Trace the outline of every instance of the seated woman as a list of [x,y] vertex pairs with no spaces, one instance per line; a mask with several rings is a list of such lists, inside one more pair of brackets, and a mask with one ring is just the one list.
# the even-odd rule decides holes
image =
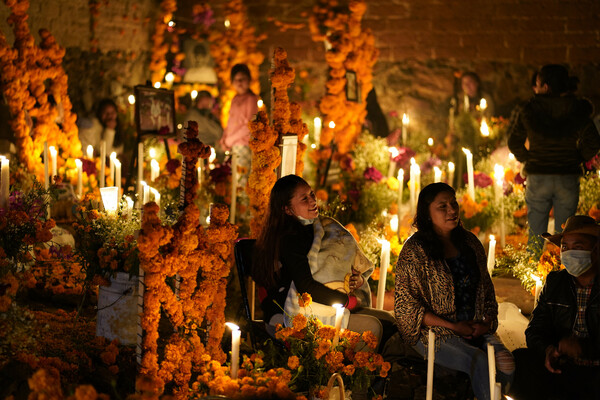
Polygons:
[[404,243],[396,268],[395,314],[400,334],[405,342],[409,344],[422,355],[428,354],[426,347],[429,328],[434,330],[436,337],[435,363],[448,368],[465,372],[470,376],[473,391],[478,400],[490,399],[487,344],[491,343],[495,348],[497,378],[505,386],[511,381],[514,371],[514,361],[511,354],[493,333],[496,329],[498,308],[492,283],[486,268],[486,256],[482,245],[477,237],[463,228],[459,218],[459,208],[453,188],[444,183],[435,183],[427,186],[420,192],[414,224],[418,231]]
[[370,309],[370,289],[366,281],[374,269],[372,264],[361,251],[352,235],[333,218],[320,217],[314,192],[305,180],[295,175],[288,175],[278,180],[272,189],[265,225],[255,245],[252,267],[252,276],[256,282],[267,290],[267,296],[261,303],[266,322],[277,324],[277,316],[285,310],[285,324],[289,326],[291,317],[303,311],[298,304],[297,294],[309,293],[313,300],[309,312],[319,318],[324,324],[334,325],[336,310],[331,306],[337,302],[345,307],[342,327],[356,332],[373,331],[381,344],[382,334],[387,339],[395,330],[393,316],[389,312]]

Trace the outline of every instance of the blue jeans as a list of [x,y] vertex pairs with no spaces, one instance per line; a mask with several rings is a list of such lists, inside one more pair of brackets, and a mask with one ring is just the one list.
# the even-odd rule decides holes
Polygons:
[[534,254],[540,254],[543,246],[543,241],[540,235],[548,231],[549,212],[554,206],[555,228],[555,233],[562,233],[562,226],[568,218],[576,213],[579,199],[579,175],[528,175],[527,180],[525,201],[526,200],[529,229],[528,250]]
[[[457,336],[453,336],[441,343],[439,348],[435,353],[435,363],[447,368],[463,372],[469,375],[471,382],[472,388],[477,400],[490,400],[489,370],[488,366],[487,343],[492,343],[496,354],[508,351],[500,341],[493,335],[484,335],[481,348],[470,344],[465,340]],[[511,382],[514,375],[514,371],[508,376],[497,369],[496,378],[504,387]],[[420,354],[426,357],[427,351],[424,345],[419,341],[413,348]]]

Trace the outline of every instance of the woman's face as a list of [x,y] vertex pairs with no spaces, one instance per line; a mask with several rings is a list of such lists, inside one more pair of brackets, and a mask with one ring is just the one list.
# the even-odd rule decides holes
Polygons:
[[451,192],[440,192],[429,206],[429,213],[435,231],[439,234],[443,234],[448,233],[458,226],[459,220],[459,207],[455,195]]
[[292,198],[291,198],[289,207],[286,207],[286,213],[290,215],[307,219],[313,219],[317,217],[319,213],[317,205],[315,193],[309,185],[299,185],[296,189]]
[[470,76],[466,76],[462,78],[462,83],[461,81],[463,92],[466,94],[470,97],[475,97],[477,94],[478,88],[478,84],[476,80]]
[[241,72],[238,72],[234,77],[232,81],[232,85],[237,94],[244,94],[249,91],[249,86],[250,82],[249,77],[245,74]]

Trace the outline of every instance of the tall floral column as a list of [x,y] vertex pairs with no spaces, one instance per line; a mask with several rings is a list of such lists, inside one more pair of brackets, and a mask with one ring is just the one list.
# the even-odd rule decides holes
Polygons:
[[176,0],[162,0],[160,6],[160,10],[155,23],[155,30],[152,36],[152,53],[149,68],[151,72],[151,82],[161,82],[165,76],[167,64],[166,55],[169,50],[169,45],[165,39],[165,33],[167,30],[168,25],[167,25],[172,18],[173,13],[177,10],[177,4]]

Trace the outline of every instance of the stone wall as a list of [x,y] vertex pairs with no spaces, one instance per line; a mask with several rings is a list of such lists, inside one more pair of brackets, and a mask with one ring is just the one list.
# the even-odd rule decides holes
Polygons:
[[[453,93],[455,72],[474,70],[481,76],[484,87],[494,98],[498,112],[507,116],[515,104],[531,95],[529,84],[531,73],[543,63],[566,63],[581,80],[579,93],[588,97],[600,108],[600,3],[596,0],[464,0],[445,2],[437,0],[368,0],[368,10],[363,23],[372,30],[381,53],[375,69],[374,83],[383,111],[409,112],[414,130],[436,137],[444,136],[448,112],[448,99]],[[33,32],[42,27],[49,29],[66,49],[65,66],[70,76],[70,91],[77,111],[87,111],[98,98],[108,96],[124,99],[134,85],[145,82],[149,75],[147,70],[152,30],[160,0],[100,0],[96,26],[92,29],[88,0],[31,0],[30,19]],[[305,72],[293,97],[305,100],[309,111],[316,112],[315,104],[324,91],[323,83],[326,71],[324,45],[312,41],[305,21],[312,8],[313,1],[273,0],[246,0],[250,19],[267,38],[258,47],[268,56],[262,69],[263,95],[268,100],[268,80],[269,56],[277,45],[286,48],[293,66]],[[216,17],[215,29],[223,29],[223,20],[221,14],[224,0],[210,1]],[[175,19],[190,20],[191,0],[179,0],[179,11]],[[305,24],[285,31],[276,25],[275,20],[290,24]],[[7,7],[0,4],[0,20],[4,21],[8,13]],[[91,52],[92,30],[97,42],[98,52]],[[2,23],[1,30],[12,40],[10,28]]]

